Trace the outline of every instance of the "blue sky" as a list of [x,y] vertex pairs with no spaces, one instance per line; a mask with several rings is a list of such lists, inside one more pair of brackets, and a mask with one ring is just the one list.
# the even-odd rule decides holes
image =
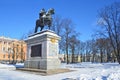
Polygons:
[[118,0],[0,0],[0,36],[4,36],[13,38],[20,39],[23,35],[27,33],[34,28],[35,28],[35,22],[39,17],[39,13],[42,8],[44,8],[47,10],[50,8],[54,8],[55,10],[55,15],[58,15],[64,18],[69,18],[75,23],[76,31],[81,33],[80,38],[80,40],[85,41],[91,38],[91,36],[94,32],[97,26],[96,27],[97,15],[97,11],[106,5],[108,5],[116,1],[120,1]]

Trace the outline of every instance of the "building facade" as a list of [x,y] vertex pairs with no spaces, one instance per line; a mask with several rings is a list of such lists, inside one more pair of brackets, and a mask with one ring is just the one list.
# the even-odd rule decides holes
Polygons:
[[0,37],[0,61],[11,62],[9,63],[16,62],[24,62],[26,60],[26,56],[27,50],[26,51],[27,47],[26,43],[22,40],[13,39],[5,37]]

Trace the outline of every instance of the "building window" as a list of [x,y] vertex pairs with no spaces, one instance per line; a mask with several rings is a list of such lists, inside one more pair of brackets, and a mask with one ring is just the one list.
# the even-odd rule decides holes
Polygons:
[[4,46],[6,43],[7,42],[4,42]]
[[5,47],[3,47],[3,51],[5,51]]
[[5,54],[4,53],[3,58],[5,58]]
[[8,48],[8,52],[10,52],[10,48]]
[[10,54],[9,53],[8,58],[10,58]]

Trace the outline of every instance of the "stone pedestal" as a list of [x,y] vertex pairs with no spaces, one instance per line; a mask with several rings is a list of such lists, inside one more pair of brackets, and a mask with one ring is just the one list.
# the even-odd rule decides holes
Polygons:
[[25,66],[23,67],[28,68],[42,69],[44,70],[55,69],[59,68],[60,64],[60,60],[58,59],[58,55],[59,47],[58,42],[60,39],[60,37],[52,31],[50,30],[44,30],[46,31],[42,31],[38,33],[36,33],[32,35],[30,35],[26,41],[27,43],[27,59],[24,64]]

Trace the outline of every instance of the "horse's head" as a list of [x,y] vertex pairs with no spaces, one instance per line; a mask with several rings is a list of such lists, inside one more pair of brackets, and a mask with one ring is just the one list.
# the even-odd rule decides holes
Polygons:
[[54,14],[54,9],[52,8],[48,10],[45,17],[44,16],[44,20],[49,21],[53,20],[52,19],[52,14]]
[[51,15],[55,13],[53,8],[51,8],[49,9],[47,14],[50,14]]

